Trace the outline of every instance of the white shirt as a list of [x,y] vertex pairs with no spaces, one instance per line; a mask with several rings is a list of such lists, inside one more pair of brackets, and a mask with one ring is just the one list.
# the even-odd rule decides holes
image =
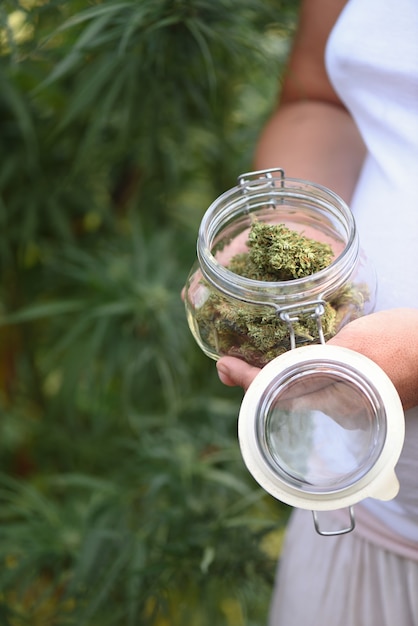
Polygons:
[[[331,82],[355,120],[369,151],[351,204],[359,232],[362,247],[376,268],[378,281],[377,309],[401,307],[418,307],[418,0],[349,0],[331,34],[326,51],[326,63]],[[401,486],[399,495],[389,503],[369,499],[364,503],[368,510],[396,532],[409,540],[418,541],[418,407],[407,412],[405,445],[396,470]]]

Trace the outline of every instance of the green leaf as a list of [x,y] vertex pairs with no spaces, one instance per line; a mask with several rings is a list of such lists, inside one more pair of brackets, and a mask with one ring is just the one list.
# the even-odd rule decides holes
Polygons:
[[0,326],[31,321],[48,318],[59,315],[67,315],[81,310],[84,306],[84,302],[80,300],[68,300],[70,301],[61,300],[61,301],[42,303],[37,305],[33,305],[16,312],[4,315],[0,319]]

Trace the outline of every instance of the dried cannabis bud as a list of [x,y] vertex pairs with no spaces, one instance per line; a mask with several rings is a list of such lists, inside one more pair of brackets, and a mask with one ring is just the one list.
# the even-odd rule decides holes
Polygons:
[[333,261],[333,252],[330,245],[316,241],[288,228],[283,224],[273,225],[254,221],[249,234],[248,243],[249,252],[234,256],[227,267],[233,272],[254,280],[273,281],[285,281],[304,277],[314,274],[328,266]]
[[[290,338],[287,325],[283,322],[272,307],[242,302],[232,301],[217,292],[211,292],[204,304],[197,312],[197,319],[203,340],[210,345],[220,354],[236,356],[261,367],[280,354],[290,349]],[[254,220],[251,227],[247,243],[248,252],[238,254],[233,257],[227,266],[230,271],[250,279],[271,282],[292,280],[309,276],[320,271],[330,265],[334,255],[330,245],[309,238],[288,228],[283,224],[273,225]],[[338,323],[344,315],[343,309],[357,297],[356,306],[362,307],[364,299],[362,294],[352,292],[352,287],[346,287],[327,303],[321,321],[325,339],[330,339],[336,332]],[[318,341],[317,321],[308,314],[299,316],[299,321],[293,324],[297,345]]]

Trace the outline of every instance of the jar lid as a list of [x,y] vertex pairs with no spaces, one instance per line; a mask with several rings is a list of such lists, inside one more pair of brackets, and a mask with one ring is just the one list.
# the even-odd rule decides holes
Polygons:
[[398,493],[399,485],[394,469],[402,449],[404,438],[404,414],[399,396],[392,382],[378,365],[359,353],[341,347],[328,345],[312,345],[288,351],[268,363],[256,377],[244,396],[239,415],[238,430],[241,452],[247,468],[263,489],[281,501],[296,507],[318,511],[324,511],[350,507],[368,496],[388,501]]

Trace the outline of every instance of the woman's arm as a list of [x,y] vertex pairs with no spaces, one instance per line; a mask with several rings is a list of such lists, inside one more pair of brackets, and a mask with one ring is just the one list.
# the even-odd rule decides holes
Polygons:
[[[363,142],[351,117],[338,98],[328,79],[324,63],[324,50],[329,33],[345,4],[346,0],[304,0],[301,7],[300,22],[291,53],[278,107],[267,124],[261,136],[255,158],[256,170],[281,166],[289,177],[301,178],[322,184],[333,190],[349,202],[361,168],[365,153]],[[395,309],[380,312],[360,318],[344,327],[330,342],[358,351],[375,361],[388,375],[395,384],[405,409],[418,405],[418,309]],[[217,364],[220,379],[224,384],[241,386],[246,389],[260,370],[240,360],[230,357],[222,357]]]
[[347,0],[303,0],[301,7],[299,24],[290,55],[280,96],[279,106],[270,119],[261,135],[255,156],[255,169],[265,169],[273,167],[283,167],[287,176],[305,179],[325,185],[349,202],[365,155],[364,145],[353,120],[340,101],[328,79],[324,61],[326,41],[333,26]]

